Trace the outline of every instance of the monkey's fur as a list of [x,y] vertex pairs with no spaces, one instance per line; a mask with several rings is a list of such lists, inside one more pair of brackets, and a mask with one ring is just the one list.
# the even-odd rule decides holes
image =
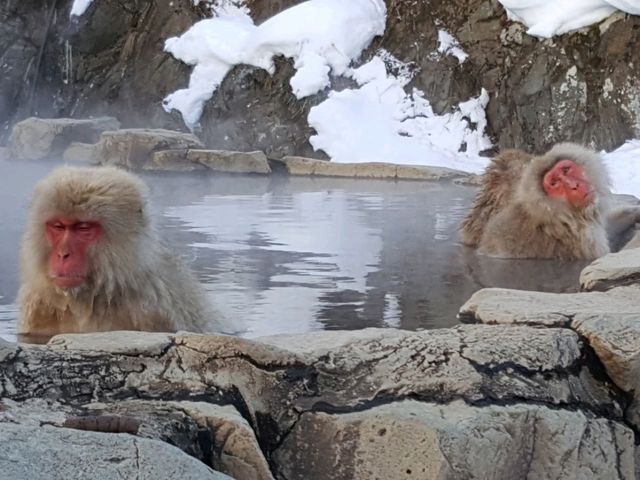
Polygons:
[[[181,329],[197,332],[216,329],[210,322],[212,311],[207,304],[203,289],[191,272],[160,241],[150,222],[146,186],[136,176],[112,167],[60,167],[36,186],[30,208],[27,227],[22,241],[21,262],[22,283],[19,294],[20,314],[18,333],[49,335],[65,332],[88,332],[118,330],[173,331]],[[101,222],[103,234],[88,250],[89,273],[85,284],[80,287],[63,290],[54,285],[48,276],[48,260],[52,252],[45,235],[45,222],[56,215],[71,218],[89,218]]]
[[[573,260],[596,258],[610,252],[605,226],[604,211],[609,191],[610,180],[598,154],[579,145],[564,142],[555,146],[543,156],[534,156],[515,150],[506,151],[495,158],[485,173],[480,191],[469,214],[461,224],[460,231],[462,242],[492,256],[510,258],[531,258]],[[572,208],[566,201],[547,196],[542,185],[543,176],[561,159],[570,159],[582,168],[595,193],[594,202],[582,209]]]

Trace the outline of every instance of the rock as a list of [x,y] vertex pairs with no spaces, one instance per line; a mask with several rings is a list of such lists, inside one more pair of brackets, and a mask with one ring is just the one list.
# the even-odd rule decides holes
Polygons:
[[[319,372],[313,383],[318,386],[316,395],[297,399],[299,410],[313,409],[313,405],[323,405],[328,408],[344,408],[370,404],[394,398],[418,397],[446,403],[454,398],[462,398],[469,402],[474,402],[516,399],[564,404],[576,401],[608,406],[614,411],[621,412],[615,401],[580,365],[583,345],[576,333],[566,329],[513,328],[478,326],[462,326],[454,328],[418,332],[384,329],[367,329],[363,335],[346,341],[342,339],[348,332],[317,332],[312,335],[267,337],[264,341],[279,345],[289,343],[298,355],[304,355]],[[578,367],[571,379],[566,378],[566,372]],[[335,347],[327,349],[333,339]],[[600,398],[594,403],[588,398]]]
[[72,142],[95,143],[103,132],[109,130],[117,130],[120,125],[117,119],[110,117],[103,117],[92,119],[74,119],[68,118],[48,119],[31,117],[16,124],[13,128],[9,139],[12,152],[17,159],[37,160],[49,157],[61,156],[65,150]]
[[[634,468],[632,416],[623,417],[631,395],[613,387],[582,338],[573,329],[494,325],[463,325],[455,328],[416,332],[391,329],[369,329],[349,332],[329,331],[267,337],[254,341],[229,336],[127,332],[56,336],[45,346],[19,345],[0,358],[0,442],[4,424],[31,428],[30,444],[22,440],[19,451],[47,455],[41,448],[58,448],[60,441],[40,433],[90,429],[70,434],[169,443],[218,470],[242,479],[301,478],[371,478],[404,478],[409,470],[418,479],[422,468],[443,473],[441,478],[514,478],[514,472],[528,472],[532,478],[566,478],[567,472],[584,471],[586,478],[631,478],[626,473]],[[105,440],[73,436],[71,441],[92,441],[91,461],[103,468],[98,452]],[[113,447],[122,461],[112,468],[129,468],[131,444]],[[607,296],[626,288],[580,295]],[[60,457],[72,469],[76,458]],[[146,458],[145,468],[155,467],[155,458]],[[631,383],[633,369],[623,372]]]
[[206,170],[206,167],[187,159],[187,150],[173,149],[175,150],[166,150],[154,152],[151,159],[143,165],[143,170],[172,171],[193,171]]
[[573,320],[572,327],[587,339],[604,365],[608,374],[618,387],[627,392],[637,392],[640,396],[640,324],[637,313],[606,318],[598,315],[583,315]]
[[187,455],[177,448],[164,442],[142,438],[126,434],[101,433],[63,428],[46,425],[42,427],[6,423],[0,423],[0,442],[3,446],[0,458],[0,468],[3,478],[43,480],[93,478],[108,479],[136,478],[154,480],[168,479],[221,480],[231,478],[209,468],[203,463]]
[[637,313],[640,287],[617,287],[605,293],[601,292],[562,294],[491,288],[483,289],[477,292],[461,307],[459,315],[462,321],[489,324],[518,324],[569,327],[572,321],[596,315],[600,318],[613,320]]
[[212,171],[228,173],[236,173],[267,174],[272,172],[266,156],[263,151],[243,152],[216,150],[206,150],[190,149],[187,154],[187,159],[192,162],[203,165]]
[[172,403],[177,407],[182,409],[194,419],[201,427],[205,427],[214,432],[214,451],[219,453],[219,457],[214,463],[217,469],[238,479],[247,480],[274,480],[268,465],[262,453],[254,432],[248,422],[232,406],[217,406],[202,402],[192,402],[184,401]]
[[142,400],[123,400],[111,403],[95,402],[79,406],[65,405],[52,400],[30,399],[19,403],[6,399],[0,403],[0,430],[3,421],[33,426],[49,425],[101,432],[123,433],[113,432],[114,428],[123,427],[140,437],[167,442],[179,448],[187,454],[213,466],[217,470],[239,479],[254,480],[273,480],[270,470],[257,442],[253,429],[234,407],[214,405],[206,402]]
[[640,249],[633,248],[615,253],[609,254],[596,260],[588,266],[581,272],[580,279],[581,287],[585,290],[597,290],[604,291],[616,286],[621,286],[633,284],[640,284]]
[[460,185],[477,186],[481,186],[483,177],[481,175],[471,174],[467,175],[469,176],[454,179],[453,182]]
[[399,179],[418,180],[430,180],[453,179],[459,180],[472,177],[470,175],[461,171],[442,167],[403,165],[397,165],[396,177]]
[[122,333],[103,332],[84,334],[63,334],[52,337],[48,343],[53,349],[72,350],[83,352],[91,352],[130,355],[160,356],[175,344],[175,338],[172,334],[149,332],[131,332]]
[[95,145],[77,142],[73,142],[64,152],[63,159],[65,163],[81,165],[94,165],[98,163],[98,159]]
[[17,345],[13,343],[8,342],[1,338],[0,339],[0,363],[12,357],[19,351]]
[[155,152],[165,150],[186,150],[190,148],[200,148],[204,146],[195,135],[180,132],[161,129],[126,129],[117,131],[103,132],[97,147],[100,163],[116,165],[135,170],[141,169],[152,157]]
[[281,477],[292,480],[357,479],[441,479],[482,478],[496,480],[512,480],[518,478],[557,479],[573,478],[581,471],[586,478],[632,479],[634,475],[634,432],[622,423],[565,410],[556,410],[534,405],[473,407],[459,401],[444,405],[406,400],[352,413],[304,413],[275,455]]
[[367,178],[382,178],[410,180],[436,180],[447,178],[469,177],[466,173],[451,169],[425,166],[401,165],[374,162],[368,163],[338,163],[302,157],[290,156],[284,156],[281,161],[286,167],[290,175],[325,176]]

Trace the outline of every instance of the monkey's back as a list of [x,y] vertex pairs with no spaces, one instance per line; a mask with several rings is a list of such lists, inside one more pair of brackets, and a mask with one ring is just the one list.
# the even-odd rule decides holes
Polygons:
[[485,227],[492,217],[498,214],[512,199],[520,173],[526,164],[531,160],[532,156],[519,150],[512,149],[503,151],[492,160],[483,174],[480,190],[476,196],[472,207],[469,213],[461,223],[459,228],[460,240],[466,245],[473,247],[478,247]]

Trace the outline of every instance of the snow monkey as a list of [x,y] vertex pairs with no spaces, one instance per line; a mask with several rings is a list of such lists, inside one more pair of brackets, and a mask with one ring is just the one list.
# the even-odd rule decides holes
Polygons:
[[590,260],[610,252],[610,240],[613,244],[640,221],[640,206],[630,206],[610,212],[606,210],[610,181],[601,159],[597,153],[576,144],[561,143],[542,156],[533,156],[517,150],[508,150],[498,155],[488,167],[484,175],[481,187],[470,212],[460,226],[460,234],[462,242],[488,255],[507,258],[529,258],[575,260]]
[[217,329],[210,323],[212,311],[208,306],[203,289],[189,269],[160,242],[159,236],[150,224],[147,189],[141,180],[131,174],[113,167],[60,167],[39,183],[34,192],[22,244],[21,259],[22,282],[19,294],[20,314],[18,333],[35,335],[116,330],[173,331],[181,329],[197,332]]

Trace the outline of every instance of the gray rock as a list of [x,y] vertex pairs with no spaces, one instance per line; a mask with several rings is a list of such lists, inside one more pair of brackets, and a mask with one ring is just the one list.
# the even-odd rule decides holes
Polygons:
[[218,406],[203,402],[195,402],[184,401],[171,403],[181,409],[193,418],[201,427],[210,429],[214,434],[214,451],[219,452],[214,464],[217,469],[238,479],[247,480],[273,480],[269,466],[260,448],[254,432],[248,422],[231,406]]
[[381,178],[411,180],[436,180],[447,178],[469,177],[467,173],[451,169],[437,167],[405,165],[377,162],[353,163],[338,163],[295,156],[284,156],[281,161],[286,167],[290,175],[342,177],[367,178]]
[[136,437],[128,434],[100,433],[48,426],[38,427],[8,423],[0,423],[0,443],[4,446],[0,450],[0,468],[3,478],[12,479],[52,480],[83,479],[112,479],[133,478],[153,480],[169,479],[217,480],[230,479],[228,476],[214,471],[201,462],[187,455],[177,448],[163,442]]
[[10,148],[6,147],[0,147],[0,161],[10,160],[12,158],[12,154]]
[[14,356],[19,351],[19,347],[14,343],[9,342],[1,338],[0,339],[0,363]]
[[102,132],[109,130],[117,130],[120,125],[117,119],[110,117],[103,117],[92,119],[74,119],[68,118],[48,119],[31,117],[16,124],[13,128],[9,139],[12,152],[16,159],[37,160],[50,157],[61,156],[66,149],[72,142],[95,143]]
[[206,167],[200,164],[187,159],[187,149],[175,149],[173,150],[166,150],[155,152],[153,154],[151,160],[144,164],[143,170],[172,171],[189,171],[206,170]]
[[566,410],[556,410],[534,405],[473,407],[459,401],[444,405],[417,402],[409,400],[376,407],[359,412],[342,414],[304,413],[275,455],[281,477],[292,480],[357,479],[422,479],[455,480],[463,478],[506,480],[525,478],[545,480],[575,478],[634,479],[634,432],[622,423]]
[[74,142],[64,151],[63,158],[65,163],[81,165],[96,165],[99,161],[95,145],[84,143]]
[[[454,398],[463,398],[470,402],[524,399],[555,404],[570,404],[574,402],[599,408],[605,405],[618,416],[622,413],[614,395],[596,381],[581,360],[584,346],[575,332],[565,329],[510,328],[499,326],[462,326],[457,328],[415,332],[381,329],[366,330],[362,337],[345,341],[341,338],[347,332],[321,332],[288,338],[291,348],[311,361],[318,372],[315,382],[317,390],[316,395],[299,397],[296,401],[299,409],[308,410],[319,404],[336,408],[354,407],[393,398],[412,396],[446,403]],[[268,341],[284,345],[288,340],[283,336],[267,338]],[[334,348],[327,348],[332,338],[336,341]],[[566,371],[576,372],[567,378]]]
[[[455,328],[417,332],[388,329],[368,329],[361,332],[315,332],[301,335],[275,336],[253,341],[230,336],[121,332],[57,336],[46,346],[21,346],[0,361],[0,421],[35,427],[42,423],[80,427],[99,424],[79,418],[88,414],[111,421],[109,415],[135,419],[137,436],[171,443],[191,455],[241,479],[272,479],[271,466],[277,478],[319,478],[328,461],[337,472],[335,478],[368,478],[409,469],[419,478],[420,468],[442,472],[444,478],[506,478],[518,468],[531,468],[531,478],[562,478],[570,472],[585,472],[584,478],[626,478],[630,460],[627,445],[633,443],[632,431],[624,425],[623,410],[629,398],[601,377],[601,371],[594,367],[587,345],[575,331],[565,328],[535,328],[527,326],[466,325]],[[409,407],[394,408],[408,398],[416,400]],[[381,427],[390,432],[386,440],[378,438]],[[618,466],[618,476],[610,476],[612,464]],[[614,291],[582,295],[611,295]],[[631,380],[634,370],[624,373]],[[531,467],[521,467],[527,458]],[[34,450],[23,444],[22,451]]]
[[640,396],[640,324],[638,312],[631,314],[621,314],[614,317],[603,317],[599,315],[582,315],[572,320],[572,327],[587,339],[604,365],[610,378],[622,389],[627,392],[637,392]]
[[219,150],[208,150],[190,149],[187,154],[187,160],[199,164],[203,165],[212,171],[228,173],[238,173],[267,174],[272,173],[266,155],[261,151],[243,152]]
[[163,333],[128,331],[126,332],[102,332],[83,334],[63,334],[55,336],[48,343],[53,349],[72,350],[86,352],[105,353],[127,355],[159,356],[175,343],[174,335]]
[[101,432],[105,432],[124,427],[124,433],[135,432],[136,436],[167,442],[179,448],[189,455],[212,465],[214,469],[243,480],[273,480],[269,467],[260,449],[254,432],[246,420],[231,406],[220,406],[204,402],[141,400],[123,400],[115,402],[96,402],[78,406],[66,405],[55,401],[36,398],[18,402],[7,399],[0,402],[0,426],[5,422],[34,426],[49,425]]
[[607,320],[613,320],[629,315],[637,315],[640,287],[629,286],[616,288],[606,292],[595,292],[568,294],[562,294],[491,288],[483,289],[477,292],[461,307],[459,315],[463,321],[490,324],[518,324],[569,327],[572,321],[595,316]]
[[596,260],[588,266],[581,272],[580,279],[580,283],[583,289],[588,290],[607,290],[613,287],[634,284],[640,284],[640,249],[636,248],[632,248],[615,253],[609,254]]
[[135,170],[141,169],[152,157],[155,152],[165,150],[185,150],[191,148],[200,148],[204,146],[195,135],[175,131],[160,129],[124,129],[124,130],[105,132],[101,135],[100,140],[96,148],[99,156],[100,163],[116,165]]

